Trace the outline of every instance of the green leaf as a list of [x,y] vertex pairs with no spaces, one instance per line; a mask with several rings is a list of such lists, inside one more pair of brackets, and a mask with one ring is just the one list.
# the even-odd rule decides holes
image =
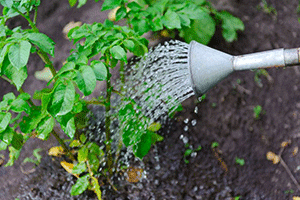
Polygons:
[[182,26],[190,27],[191,21],[189,17],[187,15],[183,14],[179,14],[179,16]]
[[223,12],[218,13],[218,15],[222,20],[222,34],[226,41],[231,42],[232,42],[237,39],[237,32],[235,32],[239,30],[243,31],[244,29],[244,25],[242,21],[238,18],[235,17],[229,13],[225,11],[221,11]]
[[88,174],[84,175],[85,176],[79,178],[76,183],[72,186],[71,191],[71,195],[78,195],[82,193],[87,189],[89,185],[89,180],[90,176],[91,175]]
[[141,10],[142,8],[139,4],[134,1],[129,3],[128,2],[128,6],[127,4],[128,8],[131,8],[129,9],[135,12],[137,12]]
[[186,157],[190,155],[193,151],[192,149],[187,149],[184,154],[184,157]]
[[1,68],[2,64],[1,64],[4,60],[4,59],[8,52],[11,45],[12,44],[7,44],[1,49],[0,56],[0,71],[1,73]]
[[180,29],[181,27],[181,22],[178,14],[170,9],[168,9],[166,13],[164,15],[162,19],[163,25],[169,29]]
[[143,134],[140,141],[135,145],[134,144],[133,149],[135,156],[136,156],[141,159],[148,153],[151,147],[152,141],[151,134],[147,133],[145,134]]
[[117,7],[121,4],[122,0],[105,0],[102,6],[102,10],[101,11],[112,9],[116,8]]
[[27,64],[29,57],[30,53],[31,45],[28,41],[21,41],[20,43],[16,43],[11,46],[8,52],[8,56],[11,63],[15,68],[19,70]]
[[156,122],[155,122],[151,124],[147,129],[150,131],[155,132],[161,129],[161,124]]
[[98,170],[100,165],[99,157],[98,159],[97,155],[93,154],[88,154],[88,163],[90,164],[91,170],[94,172],[92,173],[97,173]]
[[45,113],[42,113],[39,106],[37,109],[32,110],[29,116],[24,116],[23,119],[20,124],[20,128],[23,133],[29,133],[36,128],[40,121],[45,117]]
[[136,17],[137,18],[135,18],[131,20],[131,24],[133,25],[135,31],[141,35],[149,31],[150,30],[150,26],[146,20],[145,19]]
[[194,20],[192,23],[190,28],[182,29],[180,33],[180,36],[184,38],[187,43],[191,42],[193,40],[203,44],[208,44],[215,32],[215,22],[213,18],[207,13],[203,12],[202,11],[200,16],[198,16],[198,20]]
[[158,31],[163,29],[163,25],[162,20],[160,17],[156,17],[158,18],[155,18],[151,24],[150,24],[153,31]]
[[4,132],[0,133],[0,139],[8,145],[12,143],[11,142],[13,139],[14,134],[14,130],[10,127],[7,127]]
[[28,75],[27,72],[27,68],[26,66],[22,67],[19,69],[15,67],[9,63],[8,59],[5,59],[3,63],[2,70],[3,70],[3,74],[7,76],[15,85],[18,91],[21,88]]
[[52,90],[52,88],[45,88],[41,90],[37,90],[34,92],[33,99],[40,100],[42,99],[43,94],[48,93],[50,93]]
[[77,77],[75,78],[76,84],[77,82],[78,87],[80,90],[86,96],[90,95],[94,90],[96,86],[96,76],[93,69],[90,66],[86,65],[82,65],[77,72]]
[[91,62],[91,66],[95,74],[96,80],[101,81],[106,80],[107,78],[107,69],[105,65],[103,64],[104,63],[97,60],[95,60]]
[[73,139],[75,135],[76,128],[75,124],[75,120],[73,116],[68,122],[65,127],[63,126],[62,128],[63,130],[69,138]]
[[12,145],[15,149],[20,150],[22,148],[23,144],[23,135],[18,133],[14,132],[13,138],[11,142]]
[[5,167],[10,166],[12,166],[14,164],[15,160],[17,160],[20,154],[21,149],[18,150],[11,146],[9,148],[10,155],[9,153],[9,160],[5,166]]
[[127,39],[123,41],[123,43],[128,50],[132,52],[134,51],[135,45],[133,41],[129,39]]
[[75,4],[76,4],[77,0],[69,0],[69,3],[72,8]]
[[8,113],[0,113],[0,133],[4,131],[7,127],[10,121],[12,116],[10,112],[6,112]]
[[87,0],[77,0],[79,1],[78,4],[77,8],[79,8],[86,4]]
[[127,11],[126,7],[123,7],[123,6],[119,8],[116,13],[116,21],[118,21],[122,19],[127,15]]
[[15,112],[19,113],[24,111],[28,114],[30,114],[31,109],[30,108],[30,107],[27,102],[23,99],[19,97],[13,101],[11,105],[11,108],[10,109],[14,112]]
[[125,50],[120,46],[118,44],[117,46],[113,46],[110,50],[110,52],[115,59],[120,60],[127,61],[127,58]]
[[154,133],[152,133],[152,144],[155,144],[156,142],[160,142],[164,140],[164,139],[161,135]]
[[53,129],[55,124],[55,119],[54,121],[53,117],[48,115],[49,116],[47,116],[41,120],[39,124],[38,123],[37,128],[36,130],[38,135],[37,137],[40,139],[44,140],[48,139],[49,135]]
[[79,148],[78,155],[78,162],[81,162],[79,163],[87,161],[88,157],[88,150],[85,146],[83,147],[80,149]]
[[5,150],[6,150],[8,145],[4,142],[2,141],[0,141],[0,151]]
[[79,174],[79,175],[84,172],[86,172],[84,171],[88,168],[86,168],[86,164],[83,162],[81,163],[79,163],[74,166],[72,170],[72,174]]
[[40,48],[40,49],[49,54],[53,57],[54,57],[54,48],[55,44],[53,40],[51,39],[46,35],[42,33],[28,33],[28,38],[32,43]]
[[54,116],[60,115],[64,115],[71,111],[73,107],[75,99],[75,88],[72,82],[71,81],[67,81],[65,84],[61,82],[58,85],[55,89],[54,93],[52,95],[52,99],[51,103],[49,107],[49,112]]

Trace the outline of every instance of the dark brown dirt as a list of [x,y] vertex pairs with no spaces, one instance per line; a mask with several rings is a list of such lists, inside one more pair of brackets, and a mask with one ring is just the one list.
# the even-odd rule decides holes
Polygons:
[[[239,196],[243,199],[250,200],[279,200],[290,199],[294,196],[300,196],[300,192],[281,163],[276,165],[266,159],[266,152],[271,151],[278,154],[284,141],[291,141],[282,154],[282,158],[297,180],[300,181],[300,154],[293,155],[294,148],[299,147],[300,135],[300,95],[299,91],[300,73],[298,66],[284,69],[269,69],[268,72],[274,81],[269,82],[265,76],[260,77],[264,86],[260,88],[254,80],[255,73],[250,71],[234,73],[207,93],[206,99],[199,103],[194,96],[183,103],[184,110],[177,114],[176,121],[172,122],[171,128],[164,128],[162,134],[165,140],[157,145],[144,160],[148,174],[148,180],[135,185],[126,186],[127,192],[117,195],[107,196],[107,199],[159,199],[229,199]],[[300,46],[300,25],[297,20],[298,0],[267,0],[268,4],[274,6],[278,15],[268,14],[266,10],[260,8],[261,0],[224,0],[218,2],[218,8],[225,8],[241,19],[245,24],[245,31],[239,34],[238,40],[230,44],[223,40],[219,29],[209,45],[224,52],[237,55],[278,48],[294,48]],[[58,70],[67,56],[71,47],[69,42],[63,38],[62,29],[70,20],[87,22],[102,21],[108,13],[99,13],[101,4],[95,4],[91,1],[81,9],[68,8],[67,1],[43,1],[41,10],[39,14],[39,28],[56,42],[56,57],[54,61]],[[39,190],[39,186],[65,190],[70,187],[62,185],[68,179],[61,177],[63,172],[59,173],[59,164],[49,164],[50,158],[45,157],[36,174],[25,176],[20,172],[20,160],[14,167],[8,168],[0,167],[0,200],[12,199],[24,193],[24,189],[19,189],[19,185],[26,185],[29,193]],[[201,144],[202,150],[197,152],[197,156],[189,159],[189,165],[184,162],[183,156],[186,149],[181,136],[188,138],[188,143],[195,147]],[[24,147],[24,151],[21,155],[21,160],[30,155],[32,150],[38,146],[46,150],[51,146],[46,142],[41,143],[34,140]],[[34,90],[42,88],[45,84],[30,77],[24,90],[32,94]],[[30,74],[36,69],[42,69],[42,62],[36,58],[32,58]],[[253,109],[256,105],[261,105],[264,111],[259,119],[255,119]],[[1,89],[1,96],[11,90],[8,84],[0,80]],[[56,196],[50,197],[52,193],[39,194],[35,199],[60,199]],[[48,180],[53,184],[45,186],[48,175],[52,173],[61,178]],[[236,157],[244,159],[246,165],[240,166],[235,162]],[[212,142],[218,142],[219,146],[214,151],[211,147]],[[197,120],[196,126],[192,125],[191,120]],[[39,177],[41,181],[32,181],[35,177]],[[66,195],[64,191],[63,199],[70,199]],[[23,199],[34,199],[32,196]],[[183,121],[189,119],[188,124]],[[196,114],[195,107],[199,110]],[[183,130],[186,125],[188,130]]]

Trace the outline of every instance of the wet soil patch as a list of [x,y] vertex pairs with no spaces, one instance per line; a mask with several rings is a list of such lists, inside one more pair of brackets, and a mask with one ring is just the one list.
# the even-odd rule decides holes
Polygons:
[[[125,184],[122,194],[106,193],[106,199],[229,199],[239,196],[243,199],[256,200],[290,199],[294,196],[300,196],[300,193],[284,167],[280,164],[275,165],[266,159],[266,154],[269,150],[277,154],[281,151],[281,143],[285,141],[291,141],[282,153],[282,157],[296,179],[300,181],[300,154],[295,153],[295,148],[299,146],[300,134],[300,95],[299,91],[300,73],[298,66],[284,69],[267,69],[268,73],[272,78],[272,82],[262,75],[261,79],[263,86],[259,87],[254,80],[255,72],[250,71],[234,73],[207,93],[206,99],[199,103],[195,97],[189,99],[183,103],[184,110],[176,115],[170,126],[161,132],[165,139],[156,145],[144,159],[148,179],[135,184]],[[235,55],[278,48],[294,48],[300,46],[300,27],[296,11],[298,4],[298,0],[268,0],[268,4],[273,6],[277,10],[277,15],[269,14],[261,6],[261,0],[225,0],[216,2],[218,7],[224,7],[235,15],[241,18],[245,24],[245,31],[239,34],[238,40],[230,44],[225,42],[221,35],[221,29],[217,31],[210,44],[213,48]],[[36,140],[29,141],[15,166],[7,168],[0,166],[0,200],[13,199],[18,196],[22,199],[87,199],[87,193],[79,197],[70,197],[68,191],[73,180],[60,166],[58,162],[45,155],[45,151],[56,144],[52,138],[49,142],[43,142]],[[56,56],[54,60],[57,70],[68,55],[72,44],[63,38],[62,28],[71,20],[91,23],[95,21],[103,21],[108,13],[99,13],[100,5],[94,6],[92,0],[81,9],[69,8],[67,1],[42,1],[42,9],[39,13],[39,28],[56,42]],[[36,172],[25,176],[20,170],[20,164],[23,159],[31,155],[32,150],[39,147],[44,148],[44,157],[40,166],[36,168]],[[42,69],[42,61],[33,56],[30,61],[30,78],[27,82],[28,86],[23,89],[31,94],[35,90],[41,88],[46,84],[33,78],[34,69]],[[189,163],[184,162],[184,153],[187,148],[182,138],[187,138],[189,144],[196,148],[199,144],[203,148],[193,157],[188,157]],[[0,79],[1,91],[1,96],[11,90],[11,86]],[[254,116],[253,108],[258,105],[262,106],[263,112],[258,120]],[[236,163],[236,158],[244,159],[245,163],[242,167]],[[212,142],[218,142],[219,146],[211,149]]]

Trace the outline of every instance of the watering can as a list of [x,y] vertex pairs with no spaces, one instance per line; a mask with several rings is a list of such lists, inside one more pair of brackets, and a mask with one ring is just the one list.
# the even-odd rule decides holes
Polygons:
[[197,96],[201,96],[214,86],[219,82],[235,71],[243,70],[262,69],[260,68],[280,67],[298,65],[300,62],[300,56],[299,54],[300,48],[286,49],[279,49],[271,50],[255,53],[248,54],[237,56],[233,56],[217,50],[206,46],[196,42],[197,41],[192,41],[189,46],[188,57],[188,63],[190,71],[192,86],[194,91]]

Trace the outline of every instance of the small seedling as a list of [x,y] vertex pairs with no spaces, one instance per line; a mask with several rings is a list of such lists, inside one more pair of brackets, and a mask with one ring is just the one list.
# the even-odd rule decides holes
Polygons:
[[255,106],[253,109],[254,113],[254,117],[255,119],[259,119],[263,111],[261,106],[259,105]]
[[291,189],[289,190],[285,190],[284,193],[287,194],[293,194],[294,192],[295,191]]
[[236,196],[235,198],[234,196],[234,200],[239,200],[240,198],[240,196]]
[[259,6],[258,4],[258,8],[259,10],[262,9],[263,11],[264,12],[270,15],[277,16],[277,11],[273,6],[268,4],[266,0],[262,0],[260,4]]
[[33,151],[33,155],[35,158],[36,159],[30,158],[28,157],[23,160],[23,164],[24,163],[30,162],[36,164],[34,165],[39,165],[41,161],[42,156],[38,153],[43,149],[38,148],[34,150]]
[[235,160],[236,164],[240,164],[238,165],[243,166],[245,165],[245,163],[244,159],[236,157]]
[[217,107],[217,103],[212,103],[211,106],[212,108],[216,108]]
[[187,160],[187,157],[191,155],[193,153],[201,150],[202,148],[202,147],[200,144],[196,149],[190,148],[187,147],[191,147],[190,146],[188,143],[184,146],[187,148],[188,148],[188,149],[185,150],[184,157],[184,161],[187,165],[189,162],[189,160]]
[[213,142],[211,146],[211,148],[215,148],[219,146],[219,143],[217,142]]

